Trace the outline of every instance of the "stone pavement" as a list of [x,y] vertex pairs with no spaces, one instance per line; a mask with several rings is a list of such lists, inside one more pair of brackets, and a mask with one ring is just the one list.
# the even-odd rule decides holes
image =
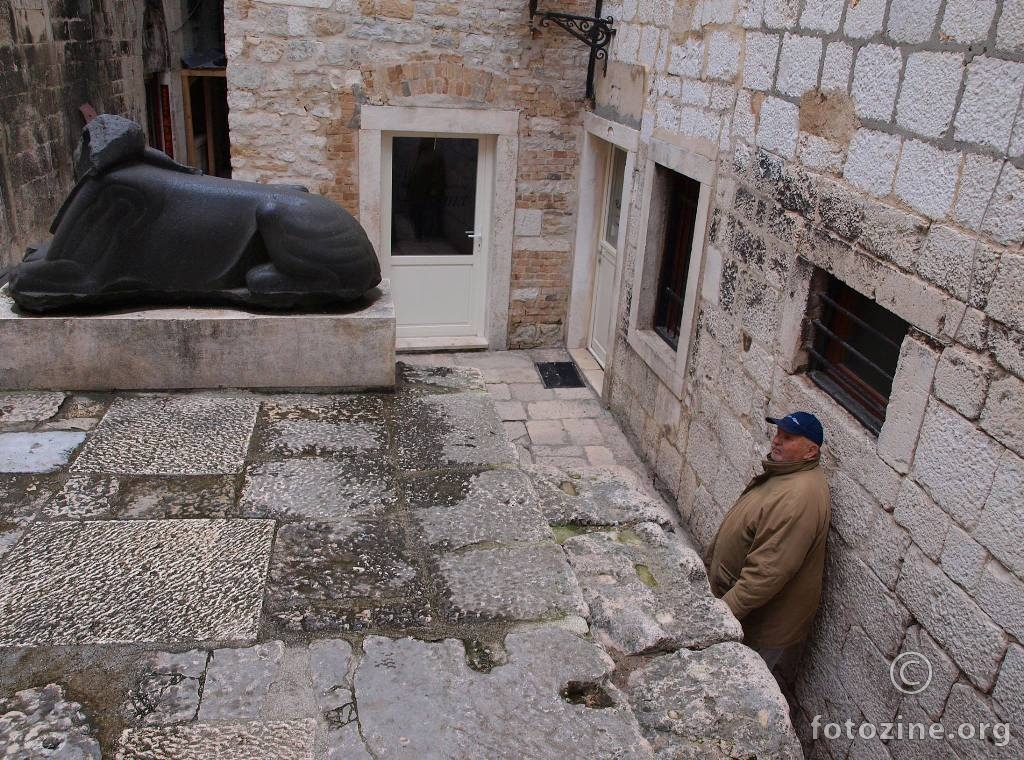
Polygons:
[[409,358],[394,394],[314,394],[231,391],[130,394],[0,393],[0,756],[7,758],[375,758],[799,758],[784,699],[759,657],[739,643],[740,625],[710,593],[702,562],[672,526],[671,513],[650,489],[630,445],[588,389],[548,391],[540,386],[528,352]]

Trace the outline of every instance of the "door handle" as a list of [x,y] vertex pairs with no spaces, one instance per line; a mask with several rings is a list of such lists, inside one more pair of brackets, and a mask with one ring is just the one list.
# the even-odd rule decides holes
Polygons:
[[481,237],[481,233],[477,232],[473,230],[466,230],[465,233],[468,238],[476,238]]

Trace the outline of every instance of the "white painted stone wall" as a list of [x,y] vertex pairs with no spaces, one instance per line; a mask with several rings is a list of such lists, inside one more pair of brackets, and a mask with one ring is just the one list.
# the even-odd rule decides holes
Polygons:
[[[706,546],[768,446],[766,415],[804,408],[820,416],[827,430],[824,455],[834,499],[825,595],[796,691],[800,709],[798,728],[808,740],[812,715],[839,722],[868,720],[1009,721],[1018,737],[1024,730],[1024,184],[1024,5],[1018,0],[684,0],[680,2],[619,1],[604,4],[618,27],[612,58],[648,66],[648,87],[637,167],[643,167],[656,140],[716,159],[715,200],[705,246],[704,279],[682,397],[677,399],[626,340],[628,317],[640,290],[633,277],[633,261],[645,244],[643,171],[634,178],[616,345],[605,384],[612,409],[637,442],[696,537]],[[801,332],[812,266],[823,268],[910,322],[885,425],[877,438],[802,374]],[[818,741],[811,758],[956,758],[1024,756],[1019,738],[1007,748],[957,738],[934,742]],[[888,664],[899,652],[926,653],[934,668],[933,684],[919,696],[903,696],[889,684]]]

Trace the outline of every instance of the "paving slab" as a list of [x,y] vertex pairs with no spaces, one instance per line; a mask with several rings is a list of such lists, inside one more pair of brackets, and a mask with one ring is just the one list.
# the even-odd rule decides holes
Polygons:
[[352,517],[380,514],[394,506],[397,497],[394,470],[383,462],[364,458],[338,460],[304,458],[263,463],[252,467],[247,474],[239,503],[239,510],[243,516],[301,519],[310,518],[322,521],[346,520]]
[[414,396],[396,399],[395,418],[399,466],[406,470],[426,470],[449,466],[474,465],[478,466],[512,464],[517,461],[517,455],[495,411],[494,405],[485,394],[458,393],[454,394]]
[[9,429],[13,426],[26,424],[33,425],[44,421],[54,416],[58,411],[66,396],[59,392],[9,392],[0,394],[0,427]]
[[644,731],[661,758],[668,760],[734,760],[738,758],[757,758],[761,760],[802,760],[803,754],[789,718],[789,708],[774,678],[759,655],[741,643],[727,642],[696,651],[685,649],[655,659],[648,665],[631,673],[627,686],[630,702]]
[[[482,673],[469,668],[463,643],[452,638],[434,644],[407,638],[396,640],[369,636],[364,643],[365,655],[355,673],[355,693],[364,737],[374,757],[425,760],[458,758],[521,759],[535,760],[576,758],[629,760],[654,757],[621,695],[606,681],[614,664],[600,648],[560,628],[548,626],[507,636],[508,663]],[[578,692],[595,694],[590,707],[581,699],[570,702]]]
[[240,472],[260,403],[249,398],[195,394],[190,395],[122,398],[115,401],[72,466],[73,472],[92,472],[151,475],[166,474],[198,475],[207,474],[230,474]]
[[66,699],[62,688],[54,683],[43,687],[23,690],[6,699],[0,697],[0,736],[3,740],[4,757],[29,759],[58,758],[62,760],[101,760],[101,746],[94,736],[95,730],[90,724],[79,703]]
[[291,394],[269,397],[262,402],[268,422],[256,437],[253,455],[257,458],[277,458],[284,456],[354,455],[383,450],[388,441],[385,402],[378,396],[352,394],[348,395],[313,396],[306,394]]
[[67,464],[72,453],[86,439],[86,433],[74,432],[51,431],[34,433],[26,432],[0,433],[0,473],[41,473],[57,471]]
[[568,525],[616,526],[644,522],[654,522],[666,527],[671,526],[671,518],[664,503],[647,495],[634,472],[622,466],[608,467],[559,468],[541,464],[525,468],[534,483],[545,515],[551,524]]
[[312,642],[309,647],[309,653],[316,703],[320,718],[326,724],[326,752],[328,760],[373,760],[361,738],[358,720],[358,708],[353,691],[352,648],[348,642],[340,639],[323,639]]
[[188,722],[196,718],[199,708],[200,697],[209,659],[209,652],[201,650],[192,650],[181,653],[154,652],[145,654],[140,664],[140,676],[130,691],[122,712],[132,721],[150,725],[169,725]]
[[119,517],[134,519],[187,519],[204,518],[215,519],[241,516],[236,504],[236,487],[235,476],[211,475],[205,476],[171,477],[135,477],[122,480],[118,512]]
[[471,550],[443,555],[437,559],[440,576],[447,590],[446,599],[447,611],[452,620],[538,620],[573,615],[588,616],[588,610],[575,577],[572,573],[561,548],[553,543]]
[[470,366],[435,366],[413,365],[404,361],[397,364],[397,389],[404,394],[430,395],[448,392],[483,392],[487,390],[483,374],[480,370]]
[[62,488],[47,504],[43,511],[44,515],[51,518],[72,519],[81,519],[111,517],[121,484],[114,476],[73,475],[68,478]]
[[406,482],[405,488],[408,505],[414,510],[413,519],[421,530],[423,539],[428,545],[448,549],[456,549],[479,542],[506,543],[540,541],[551,538],[551,533],[540,510],[538,501],[528,477],[519,470],[503,469],[472,473],[450,472],[420,477]]
[[609,648],[622,654],[638,654],[690,647],[702,648],[717,643],[742,640],[742,627],[723,602],[712,595],[702,559],[693,550],[673,540],[655,523],[642,523],[620,531],[598,531],[566,540],[564,548],[591,611],[591,626],[596,637]]
[[295,523],[279,528],[267,583],[267,615],[281,630],[318,632],[405,628],[425,625],[432,619],[427,586],[406,550],[403,529],[396,520],[352,519],[343,523]]
[[274,523],[260,520],[163,520],[35,523],[6,556],[0,584],[0,646],[134,642],[191,642],[205,640],[244,641],[256,635]]
[[118,760],[219,760],[313,760],[316,731],[316,722],[312,719],[301,720],[262,722],[198,724],[166,727],[150,727],[125,730],[121,736],[116,756]]

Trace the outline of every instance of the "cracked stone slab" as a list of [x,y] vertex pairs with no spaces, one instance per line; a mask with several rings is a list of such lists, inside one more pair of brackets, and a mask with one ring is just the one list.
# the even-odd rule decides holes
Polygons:
[[50,501],[43,510],[44,515],[51,518],[78,519],[109,517],[112,513],[120,487],[118,479],[107,476],[71,475],[62,488]]
[[486,386],[483,373],[479,369],[461,366],[437,366],[413,365],[399,361],[396,366],[396,385],[399,392],[406,394],[429,394],[463,392],[486,392]]
[[295,523],[279,528],[267,584],[267,616],[285,631],[354,631],[379,628],[400,629],[425,625],[432,620],[427,586],[405,549],[405,538],[401,526],[390,520],[353,520],[342,523]]
[[25,474],[27,475],[0,475],[0,559],[19,540],[35,518],[36,513],[53,495],[59,484],[50,476]]
[[[631,760],[654,757],[621,693],[606,681],[615,664],[599,647],[560,628],[549,626],[507,635],[508,662],[484,673],[469,668],[463,643],[452,639],[430,643],[407,638],[398,640],[369,636],[364,643],[365,654],[355,672],[355,689],[360,721],[368,748],[378,759],[445,760],[452,758],[529,758],[533,760],[576,758]],[[608,706],[602,709],[569,703],[562,695],[569,684],[593,684]]]
[[225,396],[192,394],[175,396],[120,398],[115,401],[72,466],[74,472],[151,475],[186,475],[231,474],[241,471],[249,440],[260,404],[253,399]]
[[6,556],[0,589],[0,646],[80,644],[84,643],[228,641],[253,639],[256,635],[274,526],[272,521],[254,520],[120,521],[36,523]]
[[668,510],[662,502],[647,495],[635,473],[625,467],[593,467],[565,470],[550,466],[534,465],[526,468],[534,483],[545,515],[551,524],[565,525],[615,526],[643,522],[653,522],[666,527],[672,525]]
[[399,467],[408,470],[423,470],[455,465],[472,465],[483,466],[518,463],[518,455],[495,411],[493,402],[484,394],[454,393],[446,395],[427,395],[397,399],[395,416]]
[[130,691],[128,699],[122,711],[130,720],[149,725],[168,725],[193,721],[199,710],[201,684],[206,672],[209,655],[206,651],[192,650],[184,653],[155,652],[146,654],[140,664],[142,674]]
[[208,476],[166,477],[132,477],[122,484],[118,516],[131,519],[186,519],[203,518],[214,519],[240,516],[235,504],[235,476],[212,475]]
[[443,555],[437,561],[441,578],[447,588],[446,602],[449,614],[455,619],[536,620],[569,615],[590,616],[578,583],[571,571],[561,547],[549,544],[479,549]]
[[49,419],[57,413],[65,398],[65,394],[58,392],[7,392],[0,394],[0,427],[9,429],[13,426],[26,425],[31,426]]
[[0,433],[0,473],[43,473],[56,471],[67,465],[71,455],[86,438],[86,434],[81,432],[48,431],[35,433],[24,432],[8,433]]
[[94,736],[95,730],[90,724],[79,703],[65,699],[62,687],[54,683],[43,687],[23,690],[6,699],[0,697],[0,746],[4,751],[4,757],[34,759],[57,758],[64,760],[101,760],[101,746]]
[[311,719],[285,721],[205,724],[127,729],[121,735],[116,756],[118,760],[217,760],[313,760],[316,731],[316,722]]
[[454,549],[481,542],[504,543],[542,541],[552,537],[529,480],[520,470],[486,470],[478,474],[449,472],[417,478],[406,482],[405,492],[409,506],[414,509],[413,519],[418,523],[425,541],[432,546]]
[[802,760],[803,754],[789,717],[789,708],[774,678],[759,655],[741,643],[727,642],[696,651],[684,649],[655,659],[648,665],[630,674],[627,687],[630,702],[644,731],[661,758],[668,760],[730,760],[749,757],[761,760]]
[[276,720],[308,717],[316,712],[312,687],[308,649],[303,645],[287,646],[280,641],[270,641],[246,648],[223,648],[214,650],[210,655],[198,718],[200,722],[228,720],[234,721],[252,719]]
[[326,748],[328,760],[373,760],[359,734],[358,711],[353,689],[353,662],[351,645],[346,641],[338,639],[324,639],[312,642],[309,647],[309,653],[317,710],[326,726]]
[[635,654],[689,647],[701,648],[726,641],[741,641],[743,634],[741,626],[722,601],[712,595],[703,562],[695,552],[673,540],[655,523],[641,523],[631,529],[594,532],[567,540],[563,545],[590,609],[592,630],[603,644],[621,653]]
[[393,507],[396,499],[396,488],[393,470],[384,462],[364,460],[291,459],[257,465],[249,469],[239,504],[240,511],[244,516],[306,518],[322,521],[346,520],[355,516],[377,515]]

